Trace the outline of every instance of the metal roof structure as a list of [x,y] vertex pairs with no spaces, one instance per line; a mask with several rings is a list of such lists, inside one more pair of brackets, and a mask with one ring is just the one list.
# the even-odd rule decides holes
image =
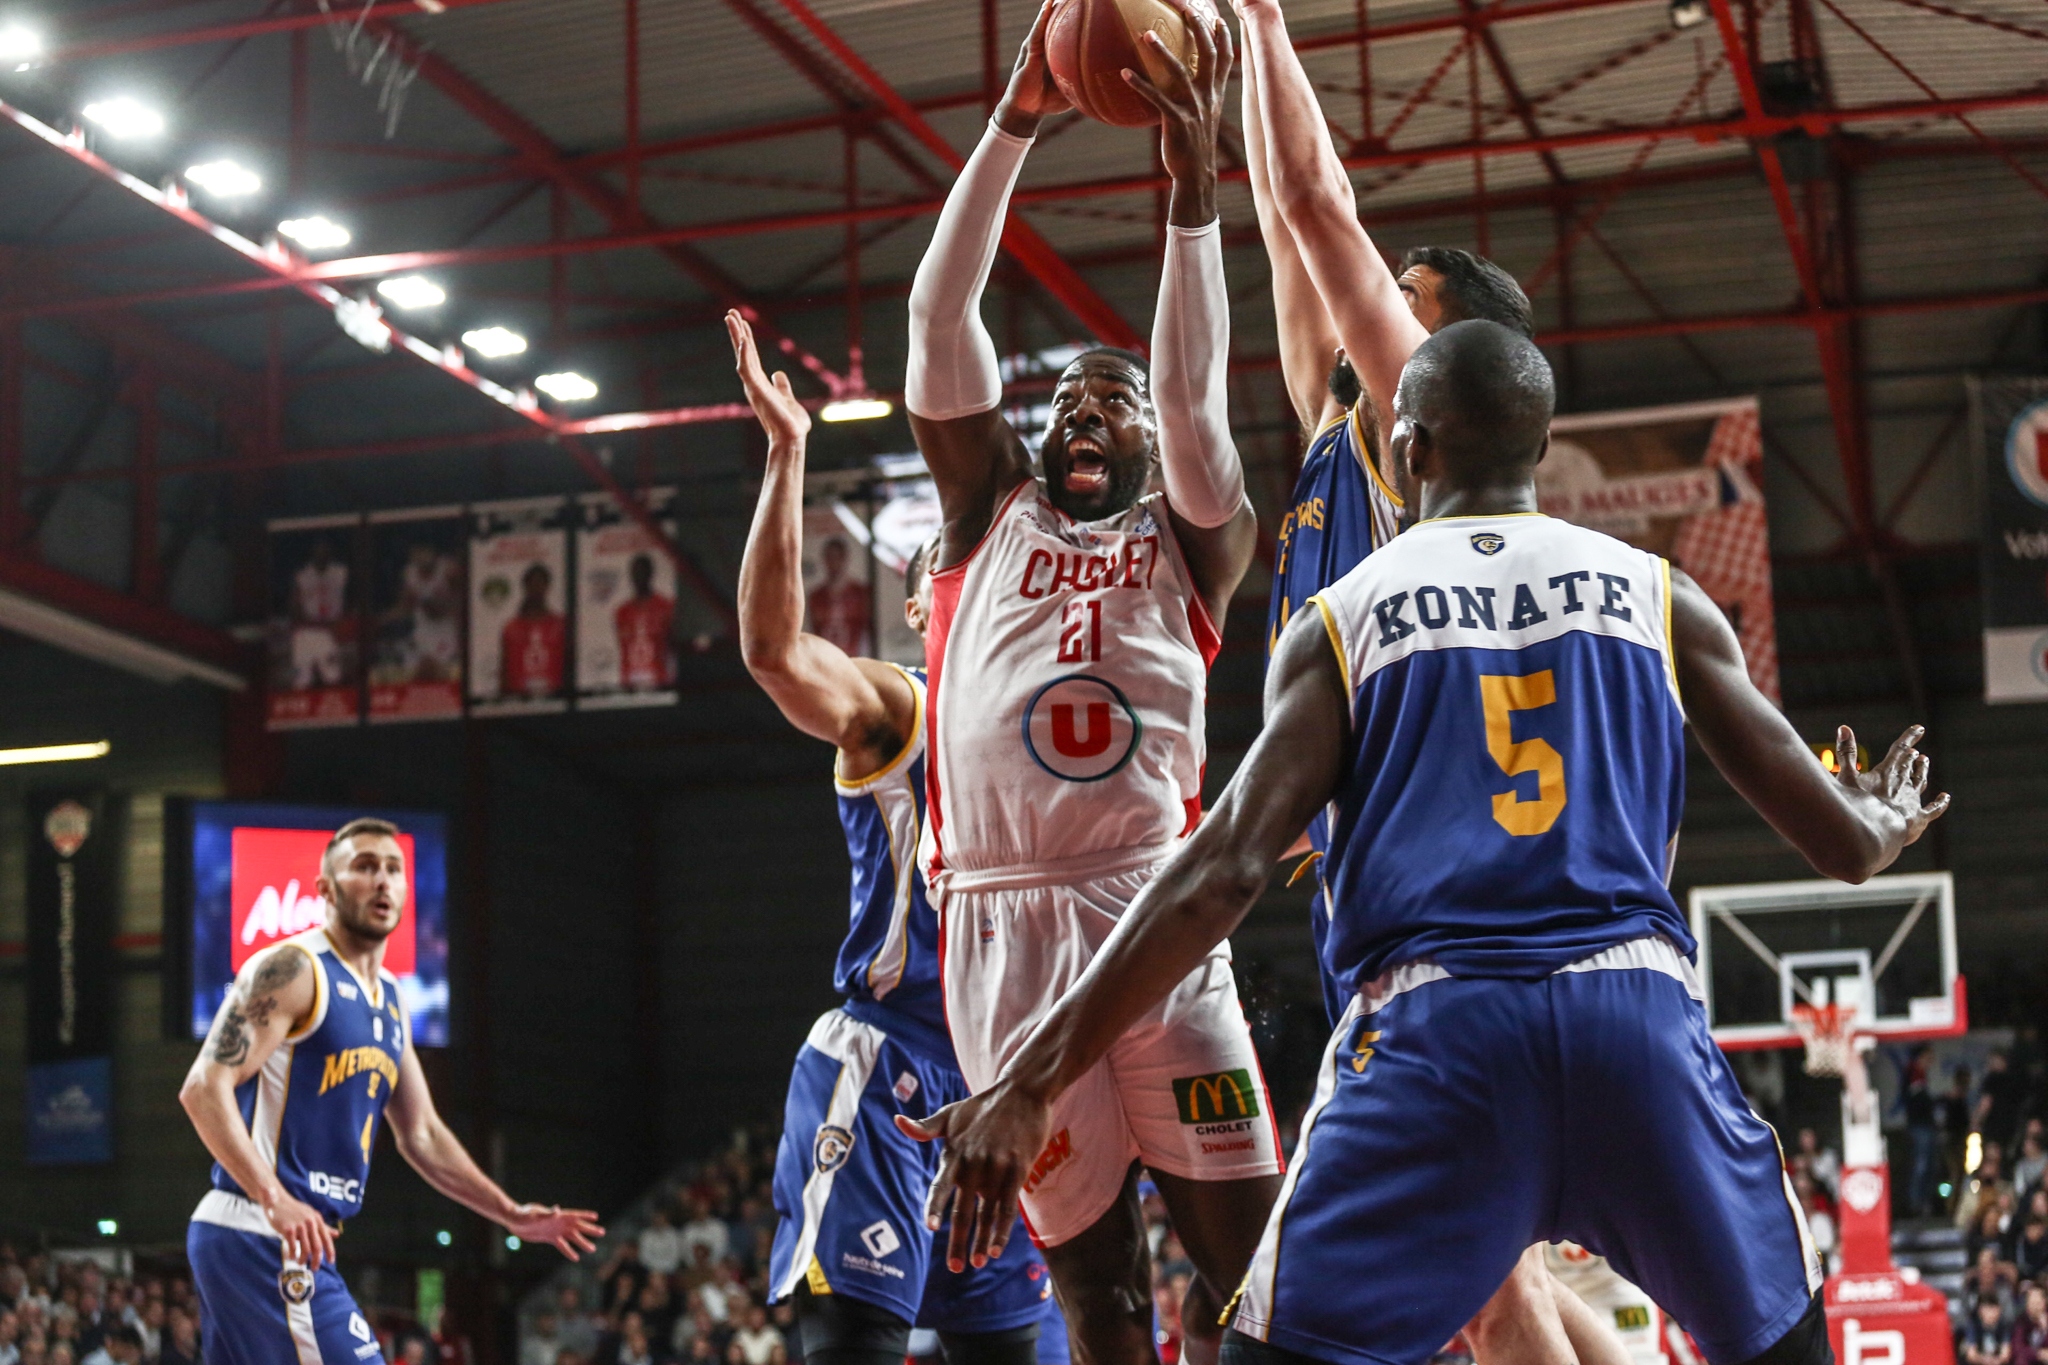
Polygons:
[[[119,0],[49,5],[37,15],[46,51],[0,80],[0,584],[170,643],[238,616],[228,582],[253,513],[428,501],[565,479],[614,488],[643,478],[737,484],[749,439],[717,320],[727,306],[750,310],[814,399],[901,388],[904,293],[944,191],[998,92],[1035,7],[1023,0]],[[1288,20],[1359,190],[1361,214],[1385,250],[1437,240],[1495,257],[1530,288],[1567,407],[1589,409],[1749,392],[1763,394],[1777,550],[1812,561],[1821,612],[1787,604],[1788,679],[1814,657],[1813,695],[1856,686],[1870,664],[1834,666],[1830,629],[1876,644],[1890,686],[1918,695],[1960,645],[1950,568],[1973,530],[1959,376],[2040,354],[2039,317],[2048,300],[2048,17],[2027,0],[1292,0]],[[999,341],[1019,353],[1086,336],[1134,342],[1149,326],[1164,190],[1151,138],[1069,116],[1043,132],[1026,170],[992,299]],[[1296,444],[1278,382],[1264,265],[1239,158],[1231,155],[1222,202],[1237,315],[1234,405],[1261,498],[1284,496]],[[730,487],[684,524],[679,550],[707,603],[723,605],[738,499]],[[79,122],[85,103],[125,92],[165,110],[169,127],[155,140],[120,144]],[[260,171],[266,189],[245,204],[210,199],[181,172],[220,155]],[[274,245],[278,220],[317,211],[350,228],[349,246],[310,257]],[[420,314],[372,311],[378,281],[416,270],[445,285],[448,302]],[[491,363],[456,344],[468,327],[513,325],[535,341],[527,356]],[[532,377],[560,367],[598,379],[597,401],[565,406],[531,396]],[[820,458],[856,460],[905,437],[890,425],[822,437]]]

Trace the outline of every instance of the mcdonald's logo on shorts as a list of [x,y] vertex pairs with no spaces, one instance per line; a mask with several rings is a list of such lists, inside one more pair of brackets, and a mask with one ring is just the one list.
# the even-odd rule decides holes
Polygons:
[[1180,1122],[1188,1125],[1222,1123],[1250,1119],[1260,1115],[1259,1090],[1248,1069],[1240,1068],[1206,1075],[1176,1079],[1173,1084]]

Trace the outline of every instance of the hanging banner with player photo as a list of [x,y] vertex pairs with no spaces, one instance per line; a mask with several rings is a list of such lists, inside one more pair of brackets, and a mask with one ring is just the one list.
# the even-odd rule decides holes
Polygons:
[[372,513],[369,518],[370,652],[368,663],[368,717],[371,723],[456,718],[463,712],[465,651],[463,626],[467,599],[465,576],[467,527],[463,508],[457,506]]
[[869,531],[864,519],[843,501],[834,497],[804,508],[802,573],[806,597],[806,629],[836,644],[850,656],[875,656],[873,578]]
[[358,571],[362,517],[352,514],[272,521],[269,525],[269,569],[271,608],[267,631],[268,659],[267,725],[271,730],[358,724],[361,711],[361,588]]
[[484,715],[556,712],[566,709],[569,639],[567,620],[569,503],[557,497],[474,505],[470,510],[469,694],[473,713]]
[[905,572],[911,559],[939,529],[943,519],[935,488],[929,477],[914,477],[879,484],[871,526],[876,608],[876,657],[908,667],[923,667],[925,658],[923,638],[905,620],[902,606],[905,595]]
[[[643,526],[628,516],[609,495],[597,494],[579,498],[576,680],[579,708],[610,708],[673,704],[675,700],[676,659],[672,634],[675,612],[676,564]],[[649,495],[649,509],[672,538],[674,489],[657,489]]]
[[1536,469],[1540,510],[1663,556],[1690,575],[1727,614],[1738,635],[1753,684],[1776,703],[1780,693],[1766,508],[1761,490],[1762,445],[1757,400],[1743,399],[1558,417],[1553,421],[1550,451]]
[[1984,493],[1983,614],[1986,702],[2048,701],[2048,378],[1972,378],[1970,400]]
[[27,913],[27,1159],[31,1165],[104,1163],[113,1160],[111,1053],[113,1039],[114,949],[122,844],[105,792],[94,790],[33,791],[28,798]]

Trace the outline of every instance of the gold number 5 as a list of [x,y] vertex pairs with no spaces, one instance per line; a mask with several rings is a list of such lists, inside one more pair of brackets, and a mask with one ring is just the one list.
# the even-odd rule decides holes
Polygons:
[[1551,829],[1567,802],[1562,756],[1544,739],[1513,740],[1512,712],[1549,706],[1557,700],[1553,672],[1547,669],[1526,676],[1480,675],[1488,752],[1509,777],[1530,772],[1538,774],[1538,797],[1525,801],[1516,790],[1495,794],[1492,799],[1494,820],[1512,836],[1540,835]]

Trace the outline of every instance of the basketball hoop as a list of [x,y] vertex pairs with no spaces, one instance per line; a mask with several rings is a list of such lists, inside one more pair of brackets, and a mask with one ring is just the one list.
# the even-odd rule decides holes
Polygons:
[[1804,1045],[1806,1074],[1818,1077],[1841,1077],[1844,1073],[1852,1044],[1850,1027],[1856,1012],[1853,1006],[1836,1004],[1814,1005],[1801,1002],[1792,1007],[1792,1022]]

